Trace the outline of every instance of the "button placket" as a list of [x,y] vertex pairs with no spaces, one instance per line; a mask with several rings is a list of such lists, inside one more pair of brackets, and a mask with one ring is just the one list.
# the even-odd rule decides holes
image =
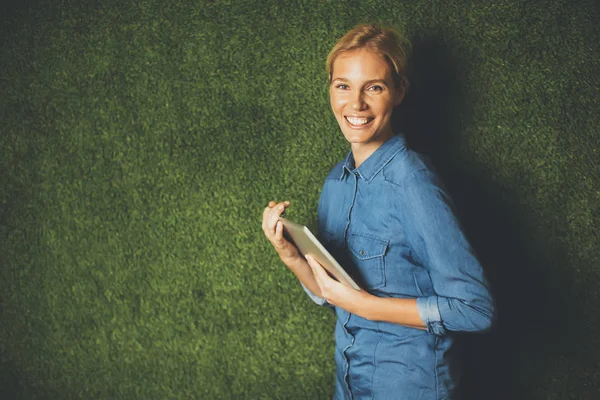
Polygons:
[[356,196],[358,188],[358,181],[359,177],[358,172],[354,171],[353,172],[354,178],[355,180],[353,195],[351,204],[348,211],[347,221],[346,226],[344,232],[344,242],[346,242],[347,238],[347,234],[351,220],[351,214],[355,204]]
[[[345,348],[342,353],[344,357],[346,365],[346,369],[344,379],[345,388],[347,392],[351,399],[353,399],[353,395],[350,389],[349,382],[349,363],[348,359],[346,355],[346,351],[354,345],[354,337],[346,328],[347,323],[350,319],[351,315],[349,312],[347,318],[343,325],[343,329],[345,330],[347,334],[351,336],[351,342]],[[356,196],[358,188],[358,182],[359,176],[357,171],[353,171],[354,180],[354,190],[351,204],[348,211],[347,221],[346,226],[344,232],[344,243],[348,242],[347,241],[347,234],[348,230],[351,220],[351,214],[355,204]]]

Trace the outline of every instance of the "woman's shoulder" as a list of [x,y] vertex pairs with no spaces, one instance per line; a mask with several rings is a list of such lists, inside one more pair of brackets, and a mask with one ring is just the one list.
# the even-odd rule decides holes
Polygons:
[[436,179],[436,171],[430,159],[425,155],[415,151],[409,148],[405,147],[402,151],[398,152],[383,169],[383,175],[386,181],[390,182],[397,185],[401,185],[407,180],[416,176],[429,177],[432,179]]

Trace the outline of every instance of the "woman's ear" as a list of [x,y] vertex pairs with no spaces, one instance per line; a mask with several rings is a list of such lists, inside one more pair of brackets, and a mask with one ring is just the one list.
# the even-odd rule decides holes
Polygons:
[[394,105],[397,106],[402,103],[408,89],[408,80],[404,77],[403,76],[396,88],[395,98],[394,101]]

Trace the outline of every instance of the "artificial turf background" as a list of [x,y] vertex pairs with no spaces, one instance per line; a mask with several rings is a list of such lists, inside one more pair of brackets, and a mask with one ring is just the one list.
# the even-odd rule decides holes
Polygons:
[[600,8],[595,1],[201,1],[57,1],[10,1],[1,7],[0,54],[0,398],[5,399],[262,399],[327,399],[333,391],[333,314],[312,304],[270,248],[260,229],[261,210],[270,199],[293,201],[289,216],[314,228],[319,191],[325,174],[349,150],[328,107],[324,59],[336,39],[358,22],[379,20],[403,28],[414,43],[412,86],[398,122],[415,147],[431,155],[453,194],[464,225],[491,279],[500,314],[494,333],[472,337],[466,371],[472,399],[593,399],[599,394],[600,309],[600,177],[598,163],[600,139]]

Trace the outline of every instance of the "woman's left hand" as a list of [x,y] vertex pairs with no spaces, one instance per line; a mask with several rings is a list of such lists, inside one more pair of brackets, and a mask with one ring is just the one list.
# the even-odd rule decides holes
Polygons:
[[363,290],[356,290],[341,283],[330,277],[326,270],[313,258],[308,254],[306,258],[312,270],[321,292],[322,297],[329,303],[339,307],[351,313],[362,316],[366,307],[366,301],[371,295]]

